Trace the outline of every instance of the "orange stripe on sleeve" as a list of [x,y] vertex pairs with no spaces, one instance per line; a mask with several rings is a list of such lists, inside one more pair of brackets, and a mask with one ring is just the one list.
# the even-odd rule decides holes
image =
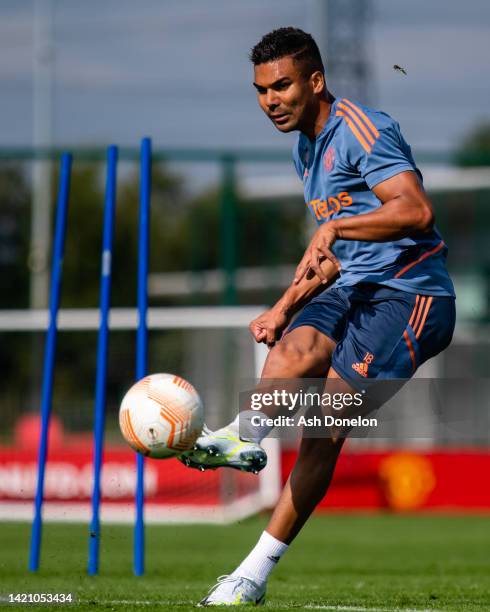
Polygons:
[[360,118],[356,115],[354,111],[344,104],[340,102],[337,107],[343,109],[356,124],[361,130],[368,141],[372,146],[375,142],[375,139],[370,132],[363,123]]
[[367,153],[371,153],[371,148],[352,121],[345,113],[341,111],[337,111],[335,116],[340,116],[344,118],[351,130],[356,137]]
[[358,114],[366,124],[376,138],[379,136],[379,132],[372,122],[360,108],[347,99],[343,98],[343,102],[347,103],[352,109],[358,113]]
[[403,334],[409,351],[412,364],[412,374],[416,369],[416,365],[415,354],[412,343],[409,336],[407,331],[405,330]]
[[436,247],[420,256],[418,259],[401,269],[393,278],[400,278],[403,274],[416,265],[432,255],[436,254],[440,250],[444,247],[444,241],[441,241]]
[[432,296],[428,298],[424,313],[421,320],[420,324],[416,332],[414,328],[416,339],[418,339],[421,333],[425,323],[431,304],[433,300]]

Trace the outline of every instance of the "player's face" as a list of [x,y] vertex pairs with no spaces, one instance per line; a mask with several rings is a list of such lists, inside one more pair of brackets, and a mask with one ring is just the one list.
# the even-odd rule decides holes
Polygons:
[[315,119],[318,106],[318,94],[322,92],[324,87],[323,76],[318,71],[310,77],[305,77],[300,70],[301,66],[290,57],[284,58],[255,66],[255,74],[254,87],[256,88],[259,105],[274,124],[277,129],[284,133],[296,130],[305,130]]

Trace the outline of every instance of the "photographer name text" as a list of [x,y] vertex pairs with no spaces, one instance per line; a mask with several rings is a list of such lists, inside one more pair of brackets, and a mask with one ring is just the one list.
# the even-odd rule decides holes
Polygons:
[[318,416],[301,416],[297,418],[288,416],[267,417],[256,415],[250,419],[251,425],[257,427],[265,426],[274,427],[291,427],[295,426],[312,427],[320,427],[324,426],[329,427],[335,426],[348,427],[357,427],[362,426],[377,427],[378,424],[377,419],[357,416],[352,418],[346,418],[334,417],[330,415]]

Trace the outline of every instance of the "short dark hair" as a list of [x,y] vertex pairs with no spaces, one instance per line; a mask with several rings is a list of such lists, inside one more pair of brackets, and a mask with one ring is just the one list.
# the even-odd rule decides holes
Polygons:
[[302,63],[308,76],[317,71],[325,72],[324,67],[319,49],[315,41],[311,35],[298,28],[290,27],[284,27],[272,31],[263,36],[261,40],[252,48],[249,57],[251,61],[255,66],[261,64],[277,60],[287,56],[292,56],[293,60]]

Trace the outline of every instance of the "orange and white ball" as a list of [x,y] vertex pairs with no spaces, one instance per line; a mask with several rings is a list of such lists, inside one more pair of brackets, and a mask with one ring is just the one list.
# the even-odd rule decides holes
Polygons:
[[171,374],[152,374],[137,382],[125,395],[120,406],[119,419],[120,428],[125,439],[134,450],[146,456],[158,459],[172,457],[190,449],[202,431],[204,420],[203,406],[200,397],[192,385],[182,378]]

